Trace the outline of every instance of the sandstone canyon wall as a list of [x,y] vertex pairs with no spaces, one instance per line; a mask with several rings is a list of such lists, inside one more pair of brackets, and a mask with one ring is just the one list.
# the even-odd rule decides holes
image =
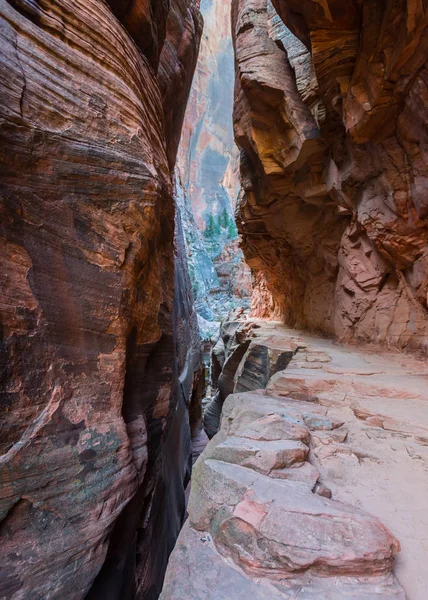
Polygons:
[[231,214],[239,188],[239,153],[234,143],[232,115],[234,82],[234,62],[230,23],[231,1],[201,0],[201,9],[204,19],[204,27],[199,56],[184,122],[182,138],[177,161],[181,172],[183,184],[190,198],[197,225],[201,230],[205,229],[210,214],[215,215],[219,214],[225,209]]
[[202,334],[206,337],[218,332],[218,321],[239,304],[248,307],[251,294],[251,277],[239,246],[237,231],[234,218],[235,204],[239,189],[239,152],[234,142],[232,115],[234,82],[234,61],[230,22],[231,0],[202,0],[200,8],[205,22],[198,62],[183,125],[183,133],[177,160],[181,194],[190,211],[186,209],[183,214],[183,220],[189,252],[189,259],[197,311]]
[[193,311],[180,222],[174,232],[175,213],[172,175],[186,102],[197,57],[202,22],[196,0],[121,2],[117,0],[0,0],[0,166],[1,398],[1,598],[157,598],[165,565],[184,517],[184,489],[190,473],[190,415],[197,414],[200,360],[197,325]]
[[245,257],[251,267],[256,288],[252,307],[254,316],[279,316],[292,326],[304,327],[346,340],[359,339],[427,352],[428,326],[427,294],[428,290],[428,112],[428,5],[415,0],[381,1],[327,0],[323,2],[305,2],[294,0],[233,0],[233,35],[236,57],[236,77],[234,123],[236,140],[241,149],[242,188],[237,217]]

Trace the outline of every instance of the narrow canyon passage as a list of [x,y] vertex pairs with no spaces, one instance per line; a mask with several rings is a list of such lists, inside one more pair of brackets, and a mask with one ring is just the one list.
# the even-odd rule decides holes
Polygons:
[[0,0],[0,600],[427,600],[428,518],[428,43],[428,4],[417,0],[371,1],[333,0]]
[[[309,3],[233,0],[232,5],[232,33],[235,51],[234,132],[240,151],[240,190],[235,214],[246,261],[252,270],[252,313],[230,313],[222,323],[220,336],[211,353],[210,401],[204,412],[204,429],[211,440],[194,467],[187,520],[171,556],[161,599],[241,599],[368,600],[374,598],[423,600],[428,592],[428,581],[423,566],[428,558],[428,525],[423,500],[428,492],[428,474],[427,325],[427,229],[426,196],[418,193],[419,150],[410,150],[412,134],[426,140],[427,122],[408,131],[410,119],[419,119],[412,104],[426,89],[425,68],[420,88],[412,68],[386,63],[392,81],[395,67],[414,90],[407,95],[405,109],[393,109],[404,93],[381,80],[365,84],[359,62],[369,61],[376,11],[329,3],[328,9],[311,9]],[[186,191],[197,217],[211,191],[205,188],[204,146],[210,147],[210,135],[202,125],[192,146],[195,113],[191,111],[184,164],[188,177]],[[396,32],[398,14],[378,8],[377,25]],[[423,41],[416,44],[401,31],[402,42],[422,62],[428,57]],[[417,359],[363,343],[367,342],[417,351]],[[305,328],[351,344],[341,347],[329,340],[303,332]],[[360,55],[354,48],[359,29],[370,25],[373,30],[360,38]],[[417,37],[426,32],[427,12],[422,25],[412,33]],[[381,97],[390,94],[389,108],[385,111]],[[396,130],[388,130],[387,119],[395,119]],[[205,88],[198,78],[198,101]],[[383,33],[386,53],[392,41]],[[377,99],[373,86],[385,86]],[[217,39],[222,40],[221,28],[216,24]],[[384,118],[386,131],[378,133]],[[408,250],[410,263],[402,262]]]
[[185,235],[189,270],[201,337],[205,340],[218,338],[219,324],[231,310],[238,308],[249,309],[251,296],[251,275],[239,246],[239,239],[234,215],[240,187],[239,170],[239,150],[234,141],[233,122],[234,83],[235,79],[233,46],[231,32],[231,1],[202,0],[200,8],[204,23],[198,60],[184,120],[176,167],[177,201]]

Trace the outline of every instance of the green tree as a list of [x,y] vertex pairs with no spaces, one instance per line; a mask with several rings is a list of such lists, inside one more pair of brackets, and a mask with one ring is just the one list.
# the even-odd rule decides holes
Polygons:
[[214,217],[212,213],[211,212],[208,216],[208,220],[207,220],[204,232],[204,236],[207,238],[211,238],[214,236],[216,225]]
[[238,232],[236,224],[234,219],[232,217],[229,222],[227,230],[229,240],[230,239],[234,239],[238,236]]
[[222,226],[224,229],[228,229],[230,221],[228,212],[224,207],[222,214]]

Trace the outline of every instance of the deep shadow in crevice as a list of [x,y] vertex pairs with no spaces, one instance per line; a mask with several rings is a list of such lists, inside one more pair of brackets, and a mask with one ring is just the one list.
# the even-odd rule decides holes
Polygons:
[[[147,426],[147,436],[148,459],[144,479],[134,496],[124,509],[114,525],[105,562],[87,595],[87,600],[130,600],[136,597],[146,600],[155,600],[160,593],[168,558],[181,528],[185,513],[184,489],[191,474],[190,430],[186,404],[177,382],[174,342],[172,335],[163,334],[158,343],[138,345],[136,331],[132,330],[128,338],[127,347],[126,372],[122,413],[126,424],[130,423],[144,415]],[[166,385],[177,392],[172,393],[166,416],[153,415],[160,388]]]

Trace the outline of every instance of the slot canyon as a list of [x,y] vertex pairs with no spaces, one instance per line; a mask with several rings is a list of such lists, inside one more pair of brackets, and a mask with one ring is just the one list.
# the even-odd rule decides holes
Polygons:
[[426,600],[428,596],[428,48],[428,0],[0,0],[0,600]]

